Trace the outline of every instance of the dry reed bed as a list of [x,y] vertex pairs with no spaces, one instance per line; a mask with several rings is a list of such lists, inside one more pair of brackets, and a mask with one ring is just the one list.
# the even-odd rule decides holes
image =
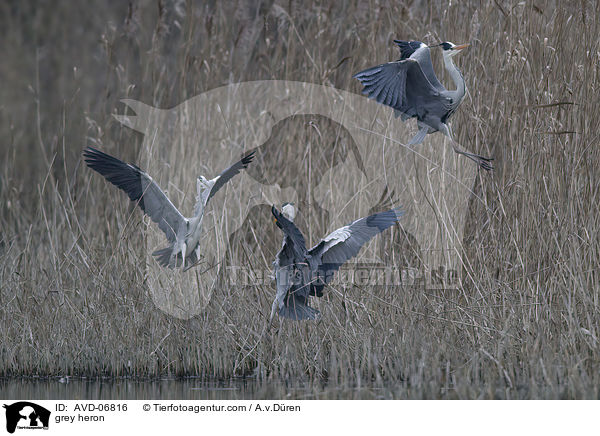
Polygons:
[[[85,8],[67,3],[35,7],[27,2],[1,8],[2,50],[8,60],[0,66],[0,76],[14,86],[1,89],[0,128],[2,132],[0,187],[0,375],[54,374],[130,376],[191,375],[226,378],[237,375],[253,375],[264,381],[305,380],[337,386],[384,386],[402,398],[599,398],[599,364],[598,201],[598,137],[600,113],[596,103],[599,84],[599,18],[593,2],[579,2],[563,9],[556,3],[461,2],[448,7],[444,1],[426,6],[352,1],[304,6],[299,2],[264,2],[256,9],[242,1],[224,5],[142,3],[109,11],[102,2]],[[146,294],[139,215],[123,197],[81,165],[80,153],[85,144],[94,144],[133,161],[141,138],[111,119],[121,97],[134,98],[167,108],[203,91],[238,80],[285,79],[327,84],[359,92],[350,75],[362,68],[394,57],[393,37],[473,43],[457,61],[470,91],[451,123],[458,142],[476,152],[495,156],[495,172],[479,176],[473,190],[486,200],[470,202],[463,255],[465,286],[454,296],[413,289],[349,289],[343,295],[331,291],[321,306],[323,322],[265,326],[274,290],[270,287],[219,288],[202,314],[186,322],[159,312]],[[262,235],[264,248],[252,261],[262,268],[272,258],[280,239],[273,227],[264,235],[268,211],[258,208],[247,223],[249,234]],[[228,254],[234,259],[246,259],[242,247]],[[290,137],[303,126],[291,124]],[[291,140],[281,144],[285,149],[297,146]]]

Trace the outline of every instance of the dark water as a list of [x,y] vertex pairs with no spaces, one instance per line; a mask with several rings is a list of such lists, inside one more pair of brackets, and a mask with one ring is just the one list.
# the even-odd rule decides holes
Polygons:
[[299,383],[291,385],[263,382],[259,382],[253,379],[237,379],[222,381],[206,382],[199,379],[165,379],[144,381],[121,379],[66,379],[58,378],[8,378],[0,379],[0,399],[73,400],[213,400],[308,399],[390,399],[395,397],[388,390],[373,388],[341,387],[332,388]]
[[457,390],[440,388],[432,384],[420,387],[416,389],[404,384],[391,385],[383,387],[371,386],[330,386],[318,383],[259,381],[253,378],[208,381],[197,378],[140,380],[107,378],[103,379],[95,378],[27,377],[0,378],[0,400],[197,400],[304,400],[319,399],[342,400],[358,399],[362,400],[383,399],[572,399],[597,399],[597,392],[581,392],[575,395],[571,394],[563,387],[550,388],[538,386],[533,390],[525,386],[515,389],[471,385],[466,389]]

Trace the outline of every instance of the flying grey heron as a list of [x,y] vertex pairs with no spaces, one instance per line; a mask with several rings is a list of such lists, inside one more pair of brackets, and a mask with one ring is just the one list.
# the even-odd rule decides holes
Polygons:
[[184,271],[194,266],[200,257],[201,248],[199,244],[203,217],[206,206],[211,197],[233,177],[248,166],[254,157],[254,151],[245,155],[241,160],[235,163],[225,170],[218,176],[210,180],[202,176],[197,177],[197,198],[192,217],[188,218],[184,217],[150,176],[134,164],[128,164],[118,159],[91,147],[87,147],[83,153],[87,165],[102,175],[111,183],[127,193],[131,201],[135,201],[140,207],[159,227],[165,234],[170,245],[152,253],[160,265],[172,268],[181,266]]
[[410,118],[417,118],[418,132],[410,141],[409,145],[420,144],[427,134],[439,131],[451,139],[454,151],[465,156],[474,161],[486,170],[492,169],[491,159],[461,150],[455,144],[447,122],[464,98],[466,91],[465,80],[452,61],[453,57],[470,44],[456,45],[448,41],[439,44],[443,51],[444,64],[456,86],[455,90],[447,90],[440,82],[434,73],[429,46],[419,41],[406,41],[394,40],[401,50],[401,59],[366,69],[354,75],[364,86],[363,93],[374,99],[379,103],[392,107],[397,115],[404,121]]
[[397,223],[402,213],[398,208],[374,214],[357,220],[332,232],[311,249],[307,251],[304,237],[294,222],[296,211],[292,203],[285,203],[281,213],[272,205],[272,212],[276,225],[285,233],[281,250],[277,253],[274,264],[276,287],[276,296],[272,306],[270,318],[272,320],[276,312],[282,317],[296,320],[315,319],[319,318],[319,311],[307,305],[309,296],[322,297],[324,287],[331,279],[333,275],[346,261],[357,255],[363,245],[382,231]]

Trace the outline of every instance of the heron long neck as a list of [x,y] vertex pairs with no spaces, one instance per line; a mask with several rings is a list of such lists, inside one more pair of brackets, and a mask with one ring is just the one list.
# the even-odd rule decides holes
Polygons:
[[456,90],[450,92],[454,94],[453,97],[455,101],[460,101],[464,96],[466,92],[465,80],[460,72],[456,67],[453,62],[451,56],[445,55],[444,58],[445,68],[449,73],[456,86]]

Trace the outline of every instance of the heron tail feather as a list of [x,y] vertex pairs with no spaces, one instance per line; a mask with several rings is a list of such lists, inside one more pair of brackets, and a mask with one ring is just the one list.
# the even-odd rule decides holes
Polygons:
[[426,126],[421,128],[413,138],[412,138],[408,144],[409,146],[411,145],[420,144],[425,138],[429,130],[429,126]]
[[173,267],[171,264],[171,255],[173,250],[171,246],[155,251],[152,254],[160,265],[166,267]]

